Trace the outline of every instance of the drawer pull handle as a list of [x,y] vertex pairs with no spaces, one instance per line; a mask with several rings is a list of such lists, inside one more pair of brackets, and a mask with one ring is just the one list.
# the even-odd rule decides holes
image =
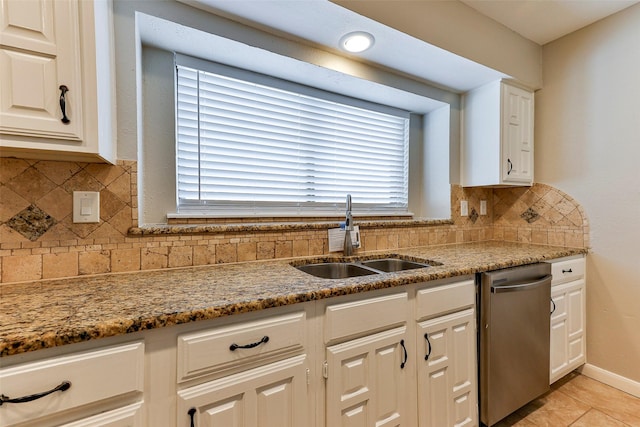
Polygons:
[[66,85],[62,85],[58,87],[61,92],[59,102],[63,118],[62,116],[61,122],[65,124],[69,124],[71,120],[67,117],[66,112],[66,100],[65,98],[67,93],[69,89]]
[[5,403],[23,403],[32,401],[36,400],[53,393],[59,391],[63,392],[67,390],[71,387],[71,383],[68,381],[63,381],[61,384],[50,390],[44,392],[17,398],[10,398],[4,395],[0,395],[0,406]]
[[425,361],[429,360],[432,350],[432,347],[430,342],[429,337],[427,333],[425,333],[424,336],[428,346],[427,354],[425,356]]
[[556,310],[556,305],[555,301],[551,298],[552,307],[553,307],[550,313],[552,316]]
[[195,418],[196,408],[191,408],[188,410],[188,414],[190,417],[190,427],[195,427]]
[[245,345],[239,345],[234,343],[229,347],[230,351],[234,351],[237,349],[248,349],[256,347],[269,341],[269,337],[268,336],[264,336],[260,341],[253,343],[252,343]]
[[404,369],[408,359],[408,354],[407,349],[406,349],[404,340],[401,340],[400,343],[404,353],[404,359],[401,363],[400,367],[402,368],[400,369]]
[[568,270],[564,270],[563,268],[562,273],[572,273],[572,269],[570,267]]

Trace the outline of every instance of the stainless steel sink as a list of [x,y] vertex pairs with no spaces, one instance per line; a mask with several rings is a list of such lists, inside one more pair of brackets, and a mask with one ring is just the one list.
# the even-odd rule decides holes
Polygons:
[[404,271],[414,269],[429,267],[429,263],[412,261],[400,258],[387,257],[385,258],[366,260],[359,260],[331,261],[299,265],[295,267],[299,270],[316,277],[328,279],[342,279],[361,276]]
[[338,262],[329,262],[325,263],[308,264],[295,267],[304,272],[320,278],[333,279],[341,279],[369,275],[378,274],[379,272],[369,268],[354,263]]
[[414,269],[429,267],[429,264],[416,262],[397,258],[386,258],[382,259],[378,259],[374,260],[362,261],[362,265],[384,272],[396,272]]

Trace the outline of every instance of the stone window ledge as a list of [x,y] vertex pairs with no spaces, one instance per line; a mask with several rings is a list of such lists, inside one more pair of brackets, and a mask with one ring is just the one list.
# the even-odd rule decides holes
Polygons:
[[[216,234],[234,232],[282,232],[329,229],[339,227],[340,221],[332,222],[301,222],[257,223],[211,224],[188,224],[182,225],[172,224],[147,225],[139,227],[133,227],[128,230],[128,235],[147,235]],[[361,229],[368,228],[397,228],[430,226],[453,225],[453,221],[449,219],[425,219],[421,220],[368,220],[355,222]]]

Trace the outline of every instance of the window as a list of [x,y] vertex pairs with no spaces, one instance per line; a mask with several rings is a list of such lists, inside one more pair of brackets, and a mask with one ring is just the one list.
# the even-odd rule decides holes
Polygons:
[[210,63],[177,58],[176,66],[177,96],[176,111],[178,212],[259,215],[265,216],[301,214],[320,215],[343,207],[346,194],[351,194],[357,210],[375,213],[406,213],[408,204],[408,163],[409,117],[407,112],[352,99],[258,74]]

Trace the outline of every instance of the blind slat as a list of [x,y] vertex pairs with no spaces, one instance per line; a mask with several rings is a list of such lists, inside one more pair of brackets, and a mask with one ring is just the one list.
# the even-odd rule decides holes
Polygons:
[[290,206],[315,208],[343,203],[346,193],[352,194],[355,206],[362,205],[382,210],[407,208],[408,118],[401,117],[258,84],[177,65],[177,100],[176,104],[177,166],[179,208],[192,205],[211,206],[236,206],[240,209],[247,205]]

